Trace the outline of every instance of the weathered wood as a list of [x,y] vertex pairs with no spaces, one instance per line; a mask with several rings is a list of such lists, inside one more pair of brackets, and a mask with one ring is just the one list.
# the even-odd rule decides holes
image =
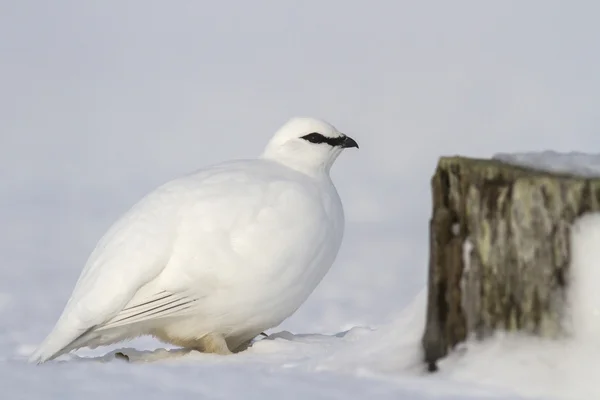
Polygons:
[[460,157],[446,157],[440,159],[432,181],[433,212],[430,224],[430,257],[426,325],[422,340],[425,359],[431,371],[436,370],[436,361],[448,354],[449,350],[470,336],[484,338],[496,330],[520,331],[546,337],[558,337],[564,333],[562,322],[569,279],[569,241],[570,227],[576,218],[585,212],[598,210],[600,201],[600,179],[588,179],[567,174],[559,174],[513,165],[497,160],[485,160]]

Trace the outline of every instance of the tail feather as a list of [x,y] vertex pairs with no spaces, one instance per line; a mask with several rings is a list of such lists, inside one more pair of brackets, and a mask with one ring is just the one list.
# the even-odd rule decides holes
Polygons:
[[30,357],[28,362],[40,364],[53,359],[74,349],[73,345],[77,342],[81,342],[81,339],[95,328],[81,329],[72,329],[66,330],[58,327],[53,330]]
[[120,327],[98,331],[98,327],[94,326],[87,329],[74,331],[67,336],[59,331],[52,332],[48,337],[30,357],[28,362],[40,364],[54,359],[71,351],[84,347],[95,348],[99,346],[104,346],[120,342],[125,340],[132,339],[143,334],[142,330],[130,327]]

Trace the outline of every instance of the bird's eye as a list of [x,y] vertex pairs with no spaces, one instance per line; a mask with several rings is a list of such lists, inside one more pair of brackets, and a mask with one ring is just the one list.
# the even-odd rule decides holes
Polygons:
[[312,143],[322,143],[326,140],[324,136],[316,132],[303,136],[302,138]]

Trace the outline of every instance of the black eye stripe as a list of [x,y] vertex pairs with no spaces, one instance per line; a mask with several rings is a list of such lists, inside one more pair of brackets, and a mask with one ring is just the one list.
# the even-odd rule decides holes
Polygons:
[[330,138],[326,137],[319,133],[315,132],[309,134],[302,137],[304,139],[312,143],[318,144],[319,143],[325,143],[329,145],[334,147],[343,145],[345,138],[342,136],[334,138]]

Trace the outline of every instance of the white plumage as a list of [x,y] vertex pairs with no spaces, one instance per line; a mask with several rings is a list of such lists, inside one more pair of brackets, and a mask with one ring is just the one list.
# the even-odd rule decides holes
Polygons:
[[118,220],[101,239],[90,256],[67,304],[54,329],[30,358],[31,362],[41,363],[78,348],[105,345],[142,335],[152,335],[166,342],[195,350],[225,354],[242,350],[261,332],[278,325],[297,310],[329,270],[338,252],[343,237],[344,219],[342,204],[329,175],[331,166],[344,148],[358,146],[354,140],[342,134],[325,121],[309,118],[293,118],[278,130],[259,159],[221,163],[169,182],[149,194]]

